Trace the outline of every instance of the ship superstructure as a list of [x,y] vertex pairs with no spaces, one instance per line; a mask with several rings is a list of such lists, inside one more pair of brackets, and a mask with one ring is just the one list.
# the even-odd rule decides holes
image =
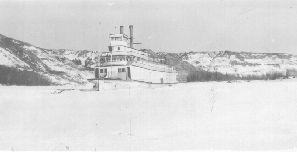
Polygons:
[[130,32],[130,38],[125,34],[123,32],[123,26],[120,27],[120,34],[109,34],[110,41],[110,45],[108,47],[108,52],[101,53],[100,57],[99,62],[95,68],[95,79],[108,80],[138,81],[148,83],[155,83],[164,84],[177,83],[176,79],[177,73],[175,69],[169,65],[165,65],[165,59],[153,57],[148,53],[144,50],[138,50],[133,47],[133,26],[131,25],[129,26]]

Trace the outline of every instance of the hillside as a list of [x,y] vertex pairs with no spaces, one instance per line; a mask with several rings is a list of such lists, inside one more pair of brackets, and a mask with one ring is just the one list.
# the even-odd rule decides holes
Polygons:
[[[30,75],[34,72],[38,80],[44,80],[48,81],[53,85],[82,85],[87,83],[87,79],[93,77],[93,70],[90,68],[96,61],[98,53],[93,51],[83,50],[51,49],[46,49],[31,45],[31,44],[10,38],[0,34],[0,66],[8,67],[15,73],[19,73]],[[174,66],[178,73],[177,80],[180,82],[187,82],[187,78],[190,73],[202,71],[215,72],[227,75],[231,75],[241,77],[255,75],[264,75],[268,73],[278,72],[284,75],[295,76],[297,75],[297,56],[295,55],[282,53],[261,53],[239,52],[226,51],[212,52],[192,52],[176,53],[156,52],[146,49],[141,50],[149,53],[151,57],[155,57],[164,58],[166,64]],[[8,74],[4,77],[2,73],[0,83],[6,82],[8,78],[10,74]],[[30,71],[31,73],[29,74],[25,71]]]
[[[10,72],[11,71],[30,71],[43,77],[50,81],[51,85],[81,85],[86,83],[88,78],[92,78],[92,71],[85,70],[83,66],[76,65],[72,60],[77,57],[84,61],[90,56],[95,57],[94,52],[86,51],[57,50],[45,49],[37,47],[27,43],[0,35],[0,65],[11,68]],[[5,84],[5,79],[11,79],[11,77],[4,77],[4,73],[1,73],[1,78]],[[18,83],[12,82],[8,84],[14,84],[18,85]],[[13,73],[16,74],[16,72]]]

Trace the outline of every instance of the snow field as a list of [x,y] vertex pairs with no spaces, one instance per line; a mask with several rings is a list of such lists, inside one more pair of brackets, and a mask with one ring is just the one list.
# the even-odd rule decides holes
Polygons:
[[84,92],[76,90],[63,92],[59,94],[52,94],[58,87],[14,87],[0,86],[0,150],[7,150],[96,150],[120,150],[124,151],[133,150],[232,150],[240,151],[249,150],[281,150],[294,149],[297,145],[297,82],[261,81],[251,81],[253,82],[234,83],[218,82],[177,84],[171,87],[148,89],[127,89],[104,91],[98,92],[94,91]]

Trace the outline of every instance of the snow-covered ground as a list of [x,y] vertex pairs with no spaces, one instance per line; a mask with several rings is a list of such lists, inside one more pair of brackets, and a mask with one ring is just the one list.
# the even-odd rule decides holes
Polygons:
[[231,150],[239,151],[250,150],[286,150],[291,149],[296,150],[297,144],[297,81],[258,81],[233,83],[219,82],[179,84],[169,87],[151,89],[128,89],[105,91],[82,91],[76,90],[53,94],[59,87],[36,87],[0,86],[0,150],[87,150],[91,151],[100,150],[120,150],[124,151],[133,150]]

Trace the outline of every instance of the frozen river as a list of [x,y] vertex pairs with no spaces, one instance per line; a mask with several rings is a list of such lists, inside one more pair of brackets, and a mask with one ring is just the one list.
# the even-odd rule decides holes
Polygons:
[[82,91],[76,90],[53,94],[58,87],[32,87],[10,86],[0,86],[0,150],[49,150],[53,151],[70,150],[86,150],[90,151],[101,150],[120,150],[124,151],[133,150],[231,150],[239,151],[250,150],[287,150],[297,148],[297,82],[273,81],[256,81],[252,82],[231,83],[221,82],[198,83],[178,84],[170,87],[150,89],[127,89],[107,91]]

